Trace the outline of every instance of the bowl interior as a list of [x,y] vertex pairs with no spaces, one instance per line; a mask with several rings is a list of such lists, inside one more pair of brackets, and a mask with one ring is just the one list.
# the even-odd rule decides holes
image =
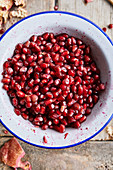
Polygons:
[[[112,64],[113,60],[111,56],[113,55],[113,49],[112,45],[109,40],[98,28],[88,21],[79,16],[68,13],[58,12],[44,12],[46,13],[36,14],[21,21],[9,30],[2,38],[0,42],[0,47],[1,51],[0,58],[0,72],[1,74],[3,69],[2,65],[6,59],[12,56],[15,46],[20,42],[24,42],[28,40],[31,35],[35,34],[39,35],[45,32],[52,32],[55,34],[63,33],[67,33],[71,36],[74,36],[83,40],[86,45],[90,45],[91,49],[92,56],[97,65],[100,70],[101,76],[101,81],[106,84],[106,89],[100,96],[99,102],[95,105],[92,111],[91,115],[89,115],[86,121],[82,124],[80,129],[67,128],[65,132],[69,134],[65,140],[64,135],[57,132],[49,129],[45,131],[43,131],[39,128],[34,127],[30,122],[26,121],[20,116],[16,116],[13,110],[13,106],[11,104],[6,92],[2,88],[2,83],[0,83],[0,105],[1,103],[0,111],[0,115],[2,123],[14,134],[25,141],[38,146],[52,147],[61,148],[59,147],[71,146],[82,142],[88,139],[99,131],[108,122],[111,117],[112,113],[112,109],[111,107],[113,95],[112,80]],[[43,137],[45,134],[47,137],[48,143],[46,144],[43,143]],[[2,75],[0,74],[0,80],[2,79]]]

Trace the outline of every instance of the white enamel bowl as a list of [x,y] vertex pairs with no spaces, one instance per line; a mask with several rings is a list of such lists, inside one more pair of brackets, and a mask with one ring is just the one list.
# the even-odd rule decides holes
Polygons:
[[[100,28],[90,21],[78,15],[66,12],[56,12],[53,11],[49,12],[44,12],[32,15],[25,18],[21,20],[15,24],[8,30],[5,33],[0,40],[0,73],[2,72],[2,66],[4,62],[7,58],[11,57],[16,44],[27,41],[31,35],[36,34],[38,35],[48,31],[49,32],[53,32],[54,34],[66,32],[67,33],[83,40],[83,42],[90,46],[92,50],[92,55],[97,65],[101,72],[101,78],[102,82],[106,84],[106,90],[101,95],[98,103],[94,107],[90,116],[88,116],[87,120],[82,124],[80,129],[67,128],[66,132],[62,134],[50,129],[44,131],[39,128],[35,128],[29,121],[25,121],[21,116],[16,116],[13,110],[13,106],[12,106],[5,90],[2,89],[2,83],[0,83],[0,120],[3,125],[14,135],[20,139],[30,144],[41,147],[50,148],[64,148],[74,146],[85,142],[93,137],[99,133],[109,122],[113,116],[112,112],[113,108],[112,109],[113,101],[113,44],[109,38]],[[43,138],[44,134],[46,137],[48,142],[47,144],[43,143]],[[69,133],[66,139],[63,138],[65,133]],[[2,75],[0,74],[0,81],[2,79]]]

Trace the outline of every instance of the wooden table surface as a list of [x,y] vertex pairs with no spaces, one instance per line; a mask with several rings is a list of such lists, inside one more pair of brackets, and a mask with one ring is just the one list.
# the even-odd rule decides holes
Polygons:
[[[78,146],[71,148],[59,150],[41,149],[40,148],[29,145],[19,140],[18,141],[20,142],[26,153],[25,160],[29,160],[31,162],[33,170],[113,170],[113,138],[110,138],[106,131],[106,129],[104,129],[101,133],[91,140],[79,146]],[[102,27],[100,28],[106,27],[111,23],[113,23],[113,6],[106,0],[94,0],[93,2],[89,3],[86,5],[84,4],[84,0],[59,0],[58,2],[59,6],[59,10],[68,11],[81,15],[89,19],[94,22],[99,26]],[[54,8],[55,0],[28,0],[26,8],[28,12],[28,15],[38,12],[43,11],[54,10]],[[3,145],[5,141],[9,140],[12,136],[10,133],[6,134],[4,134],[4,132],[5,128],[1,125],[0,126],[0,146],[2,146]],[[1,164],[0,165],[0,170],[9,170],[12,169],[5,165]],[[13,19],[7,23],[6,28],[7,28],[17,21],[17,19]],[[113,30],[107,29],[107,33],[112,40],[113,40]],[[109,123],[113,126],[113,122]]]

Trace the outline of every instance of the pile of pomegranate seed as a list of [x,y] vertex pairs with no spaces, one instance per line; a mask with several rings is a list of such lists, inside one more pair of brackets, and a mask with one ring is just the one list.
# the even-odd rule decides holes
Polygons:
[[6,61],[3,65],[3,87],[7,92],[11,100],[15,112],[18,116],[21,115],[24,119],[29,120],[32,124],[36,126],[40,126],[45,131],[48,127],[62,133],[64,132],[66,127],[79,128],[82,122],[86,120],[87,116],[91,113],[91,111],[94,106],[98,101],[100,92],[104,90],[105,88],[104,84],[101,83],[100,78],[100,72],[92,58],[90,52],[90,47],[85,45],[81,40],[69,35],[65,33],[60,34],[55,36],[53,33],[45,33],[40,36],[34,35],[26,42],[24,44],[20,43],[17,45],[14,51],[14,55]]

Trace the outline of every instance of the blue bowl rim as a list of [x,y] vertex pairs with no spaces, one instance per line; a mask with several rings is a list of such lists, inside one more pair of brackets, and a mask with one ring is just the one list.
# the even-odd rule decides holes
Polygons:
[[[20,20],[13,25],[0,37],[0,42],[8,32],[14,27],[23,21],[29,18],[33,17],[37,15],[48,14],[54,13],[65,14],[77,17],[84,20],[94,26],[101,32],[102,32],[107,39],[108,39],[112,46],[113,44],[113,43],[107,34],[98,26],[94,23],[88,19],[84,17],[77,14],[71,13],[72,12],[58,11],[43,11],[45,12],[41,12],[30,15]],[[87,141],[94,137],[104,129],[112,119],[113,118],[113,114],[112,114],[109,119],[103,126],[100,130],[99,130],[93,135],[86,139],[80,142],[70,145],[57,147],[53,147],[43,146],[35,144],[32,143],[25,140],[18,136],[13,132],[5,125],[1,119],[0,118],[0,123],[12,134],[16,137],[24,142],[28,143],[28,144],[42,148],[49,149],[63,149],[76,146],[86,142]]]

